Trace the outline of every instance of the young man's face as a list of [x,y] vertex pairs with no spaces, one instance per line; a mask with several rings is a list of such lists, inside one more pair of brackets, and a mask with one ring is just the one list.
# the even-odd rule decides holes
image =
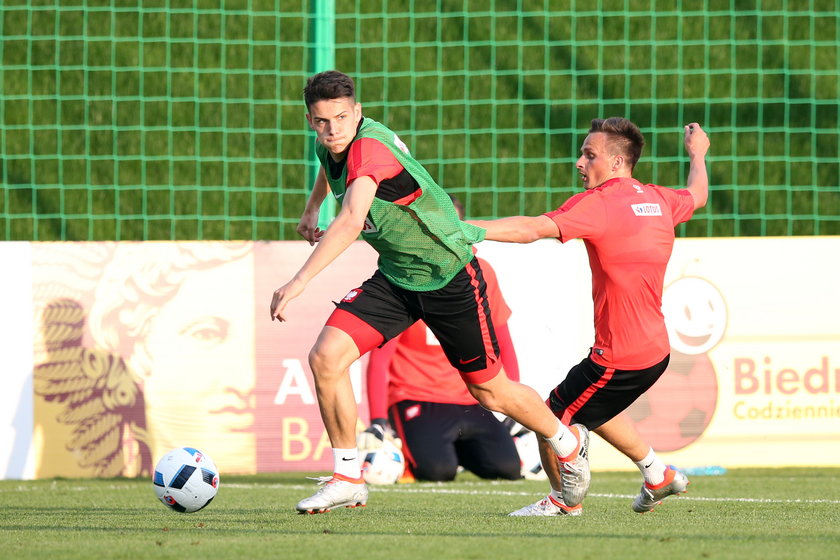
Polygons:
[[361,105],[348,96],[335,99],[318,101],[311,105],[306,116],[310,126],[317,134],[317,141],[323,145],[332,155],[334,159],[339,160],[355,136],[358,125],[362,117]]
[[588,134],[581,148],[581,155],[576,164],[582,178],[584,189],[589,190],[597,187],[613,177],[618,176],[616,172],[621,168],[623,161],[622,156],[611,154],[607,134],[602,132],[596,132]]

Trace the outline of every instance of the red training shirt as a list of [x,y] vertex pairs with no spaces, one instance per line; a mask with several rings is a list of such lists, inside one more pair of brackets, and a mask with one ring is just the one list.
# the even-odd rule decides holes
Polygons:
[[601,365],[618,369],[635,370],[647,368],[661,361],[671,351],[661,306],[664,277],[675,239],[674,226],[691,218],[694,208],[693,198],[687,189],[671,189],[653,185],[643,185],[633,178],[614,178],[598,187],[573,196],[556,210],[546,214],[559,227],[561,243],[576,238],[582,238],[588,253],[592,276],[592,293],[594,304],[595,343],[590,358]]

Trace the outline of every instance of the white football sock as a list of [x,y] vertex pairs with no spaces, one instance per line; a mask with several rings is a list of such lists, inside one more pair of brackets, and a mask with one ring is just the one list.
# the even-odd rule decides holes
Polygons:
[[656,485],[662,483],[665,478],[666,465],[661,461],[651,447],[649,452],[642,461],[635,462],[647,483],[651,485]]
[[347,449],[332,448],[334,463],[334,472],[352,478],[357,478],[361,477],[361,470],[357,448]]
[[574,453],[578,446],[578,440],[568,427],[563,424],[558,419],[558,430],[556,434],[549,438],[543,438],[549,444],[556,455],[561,458],[565,458]]

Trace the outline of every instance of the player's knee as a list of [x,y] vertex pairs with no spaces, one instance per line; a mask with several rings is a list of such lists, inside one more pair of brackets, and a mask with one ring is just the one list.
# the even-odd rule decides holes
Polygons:
[[335,355],[322,345],[316,344],[311,350],[308,357],[309,364],[314,376],[320,380],[328,380],[331,378],[336,378],[341,375],[343,371]]
[[513,448],[509,449],[507,445],[493,445],[494,449],[489,455],[486,453],[478,453],[474,455],[465,457],[463,453],[461,455],[461,460],[466,468],[481,478],[489,479],[517,480],[522,478],[521,471],[521,462],[518,454]]
[[440,462],[428,462],[426,463],[418,463],[412,471],[416,479],[424,481],[444,482],[454,480],[457,472],[457,465],[451,465]]
[[503,401],[496,392],[480,386],[472,385],[469,388],[471,393],[481,406],[489,410],[504,413],[503,406]]
[[500,468],[497,474],[497,478],[509,480],[517,480],[522,478],[522,471],[520,462],[516,456],[516,460],[511,460],[500,466]]
[[358,358],[358,351],[354,344],[352,339],[342,333],[338,334],[335,330],[329,330],[325,329],[321,334],[315,344],[310,351],[308,358],[310,367],[316,379],[320,381],[328,381],[339,378],[343,375],[351,363]]
[[509,463],[501,465],[494,465],[493,468],[487,469],[477,469],[473,471],[478,477],[485,479],[519,480],[522,476],[521,472],[521,468],[518,462],[514,463]]
[[482,398],[477,399],[482,406],[488,410],[498,412],[502,412],[501,401],[494,395],[482,394]]

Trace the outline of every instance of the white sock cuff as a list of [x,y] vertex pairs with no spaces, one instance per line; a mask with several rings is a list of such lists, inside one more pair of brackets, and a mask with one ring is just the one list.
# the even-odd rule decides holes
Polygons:
[[641,461],[635,462],[647,483],[654,485],[659,484],[664,481],[665,476],[666,466],[651,448],[645,458]]
[[578,445],[578,440],[574,436],[569,428],[563,424],[558,419],[558,429],[555,435],[549,438],[544,438],[558,457],[567,457],[574,452]]
[[334,463],[334,472],[352,478],[359,478],[361,475],[361,466],[359,461],[357,448],[346,449],[338,448],[332,448]]
[[656,455],[653,449],[649,448],[647,455],[641,460],[634,463],[641,469],[645,468],[645,464],[646,466],[656,459]]

